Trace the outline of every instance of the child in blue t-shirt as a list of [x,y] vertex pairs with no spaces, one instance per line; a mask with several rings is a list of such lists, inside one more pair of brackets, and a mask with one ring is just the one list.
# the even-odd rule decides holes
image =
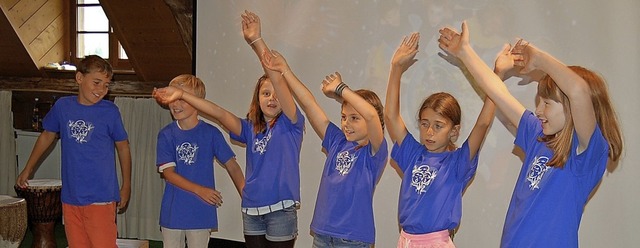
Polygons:
[[493,74],[470,46],[467,24],[463,21],[461,33],[449,28],[440,29],[439,47],[462,60],[479,85],[497,105],[511,124],[517,127],[515,144],[524,150],[525,158],[510,203],[503,230],[501,247],[578,247],[578,230],[585,205],[592,191],[600,181],[604,173],[608,159],[615,161],[621,156],[622,144],[618,121],[609,98],[604,80],[598,74],[578,66],[567,66],[547,53],[521,40],[510,50],[507,44],[502,52],[512,58],[514,64],[521,68],[520,73],[525,74],[538,69],[546,74],[538,83],[536,112],[529,111],[511,95],[501,79]]
[[[103,99],[108,92],[113,72],[111,65],[105,60],[96,55],[89,55],[78,63],[75,78],[78,85],[78,95],[59,98],[43,120],[44,131],[40,134],[24,169],[17,178],[16,185],[26,188],[28,179],[35,173],[37,163],[59,134],[61,145],[61,176],[62,186],[61,197],[66,237],[70,247],[115,247],[117,235],[116,212],[123,213],[126,209],[131,191],[131,157],[128,139],[119,110],[114,103]],[[122,184],[119,190],[116,166],[116,149],[121,168]]]
[[[218,229],[217,213],[216,209],[222,205],[222,196],[215,188],[214,166],[211,164],[217,159],[231,178],[240,195],[244,185],[244,177],[233,152],[225,140],[221,132],[215,127],[198,119],[198,112],[195,108],[184,101],[175,101],[167,105],[175,121],[163,128],[158,135],[156,164],[166,183],[161,206],[160,221],[164,247],[184,247],[185,237],[189,247],[207,247],[210,235],[210,229]],[[174,78],[168,85],[179,88],[200,98],[205,98],[205,87],[202,81],[193,75],[184,74]]]
[[372,203],[375,187],[387,161],[387,146],[383,132],[383,108],[380,100],[374,92],[367,90],[352,91],[342,80],[341,76],[338,72],[326,76],[322,83],[324,94],[342,102],[342,115],[340,127],[330,122],[325,113],[317,103],[313,95],[291,70],[282,55],[274,51],[265,51],[261,57],[265,67],[281,73],[304,111],[317,135],[322,139],[322,145],[327,155],[321,180],[311,227],[314,236],[313,247],[368,247],[375,242],[375,229]]
[[417,61],[414,56],[418,53],[419,33],[414,33],[404,38],[394,54],[392,59],[386,99],[386,115],[390,137],[394,143],[391,156],[403,173],[398,207],[399,221],[402,229],[397,247],[455,247],[449,235],[459,224],[462,213],[462,192],[475,173],[478,161],[478,152],[494,116],[495,106],[489,98],[485,98],[485,103],[468,138],[459,149],[454,144],[460,133],[461,110],[457,101],[452,95],[442,92],[430,95],[422,104],[419,110],[419,127],[420,135],[418,140],[409,133],[400,112],[399,99],[402,74]]
[[[240,118],[216,104],[172,86],[156,90],[154,94],[157,100],[166,103],[181,100],[185,101],[225,128],[232,139],[246,145],[246,180],[242,195],[242,208],[244,235],[247,247],[293,247],[298,233],[297,224],[297,210],[300,200],[300,184],[299,161],[305,122],[304,116],[300,113],[284,80],[273,80],[282,77],[280,73],[265,69],[266,74],[259,78],[255,86],[250,107],[245,120]],[[260,52],[268,49],[264,40],[260,35],[260,18],[255,14],[246,10],[242,15],[242,26],[244,38],[258,56]]]

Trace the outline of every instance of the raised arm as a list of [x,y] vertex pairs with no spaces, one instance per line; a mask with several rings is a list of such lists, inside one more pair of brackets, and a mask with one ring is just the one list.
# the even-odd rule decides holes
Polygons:
[[220,123],[226,130],[240,136],[242,128],[240,118],[225,109],[210,101],[193,95],[179,88],[172,86],[159,89],[154,89],[153,96],[157,101],[163,104],[167,104],[179,100],[183,100],[190,104],[207,118],[215,118],[211,120]]
[[322,83],[322,90],[325,95],[331,98],[340,97],[345,102],[349,104],[364,118],[367,128],[369,138],[372,148],[372,153],[376,154],[382,143],[384,138],[384,134],[381,121],[375,107],[355,92],[350,89],[343,81],[339,72],[334,72],[336,73],[326,76]]
[[579,151],[583,151],[587,147],[596,125],[596,119],[595,112],[591,98],[590,87],[584,79],[564,64],[549,54],[526,42],[520,42],[514,47],[513,52],[516,57],[516,65],[523,67],[521,73],[526,73],[535,70],[539,70],[544,72],[549,75],[564,94],[568,97],[571,108],[571,114],[575,128],[579,140]]
[[466,22],[462,22],[462,31],[459,35],[455,30],[448,28],[444,28],[440,30],[440,36],[438,40],[440,48],[450,54],[459,58],[464,64],[468,70],[485,93],[491,98],[506,117],[516,128],[520,119],[525,110],[524,106],[509,92],[500,77],[497,76],[477,54],[470,45],[469,40],[469,34]]
[[263,65],[267,68],[282,73],[295,98],[300,105],[302,109],[306,114],[309,122],[320,139],[324,139],[326,129],[330,122],[325,113],[318,104],[314,96],[305,85],[301,82],[290,68],[285,59],[281,54],[274,50],[269,53],[264,53],[262,60]]
[[[250,45],[260,61],[263,52],[270,50],[261,35],[261,22],[259,16],[252,12],[245,10],[245,12],[241,14],[242,22],[242,30],[245,41]],[[283,112],[293,123],[297,123],[297,113],[295,103],[287,85],[283,78],[282,74],[262,66],[265,72],[273,84],[277,99],[281,106]]]
[[264,40],[261,35],[261,22],[259,16],[252,12],[245,10],[241,15],[242,21],[241,23],[243,36],[245,40],[251,47],[259,60],[263,51],[269,50]]
[[401,79],[403,73],[416,62],[415,56],[418,52],[419,40],[420,37],[419,33],[413,33],[408,37],[405,36],[393,56],[389,75],[389,80],[386,94],[385,113],[385,117],[389,134],[393,143],[401,144],[408,132],[405,124],[400,112],[400,103],[399,99]]
[[[470,152],[470,159],[473,159],[479,150],[490,126],[494,118],[495,110],[495,105],[489,96],[485,98],[483,107],[469,136],[468,141]],[[510,46],[506,43],[497,56],[494,65],[494,72],[501,80],[505,80],[507,78],[507,74],[514,68],[514,61],[513,56],[510,52]]]

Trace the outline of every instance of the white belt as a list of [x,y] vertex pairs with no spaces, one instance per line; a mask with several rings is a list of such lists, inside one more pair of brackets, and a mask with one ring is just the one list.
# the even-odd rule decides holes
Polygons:
[[243,208],[242,207],[242,212],[247,214],[248,215],[262,215],[277,211],[293,206],[297,203],[296,202],[292,200],[284,200],[268,206],[257,207]]

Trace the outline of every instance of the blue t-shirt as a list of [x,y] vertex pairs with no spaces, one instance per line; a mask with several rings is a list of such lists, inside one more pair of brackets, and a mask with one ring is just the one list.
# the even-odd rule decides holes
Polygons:
[[[223,164],[235,156],[219,129],[201,120],[192,130],[181,130],[175,121],[161,130],[158,135],[157,152],[157,167],[170,162],[176,163],[174,169],[176,173],[193,183],[210,188],[215,188],[214,165],[214,158]],[[195,194],[184,190],[168,182],[165,186],[160,213],[160,226],[175,229],[205,229],[218,227],[216,207],[205,202]]]
[[304,117],[296,107],[298,119],[297,123],[293,123],[284,114],[280,115],[273,126],[268,126],[265,132],[255,134],[253,130],[253,124],[244,118],[241,122],[242,128],[240,137],[230,132],[230,138],[246,145],[246,157],[245,186],[243,190],[241,207],[246,208],[268,206],[286,200],[300,201],[300,184],[299,161],[304,128]]
[[93,203],[114,202],[120,201],[120,197],[115,158],[115,142],[127,140],[127,134],[124,128],[119,110],[113,102],[102,100],[90,106],[79,104],[77,96],[60,97],[43,120],[43,128],[50,132],[59,133],[61,145],[61,174],[62,184],[61,199],[64,203],[77,206],[89,205]]
[[401,146],[394,144],[391,156],[404,173],[401,185],[398,208],[400,225],[405,232],[411,234],[422,234],[445,230],[452,230],[459,224],[462,213],[462,193],[469,180],[474,176],[478,162],[478,154],[471,160],[469,146],[467,140],[459,149],[437,153],[430,152],[411,135],[407,134],[404,139]]
[[515,144],[523,149],[526,156],[513,193],[507,214],[502,235],[501,247],[578,247],[578,231],[584,207],[592,191],[601,179],[606,168],[608,151],[608,144],[597,125],[586,149],[580,155],[576,154],[578,142],[575,132],[569,157],[563,168],[549,167],[545,165],[553,156],[553,151],[537,138],[543,136],[540,120],[530,111],[525,111],[520,121]]
[[388,153],[386,140],[383,141],[377,153],[372,155],[371,144],[361,147],[355,142],[347,141],[343,131],[331,122],[327,128],[322,145],[327,152],[327,156],[322,175],[311,227],[314,233],[340,238],[371,243],[375,243],[375,229],[373,209],[373,196],[376,184],[384,170]]

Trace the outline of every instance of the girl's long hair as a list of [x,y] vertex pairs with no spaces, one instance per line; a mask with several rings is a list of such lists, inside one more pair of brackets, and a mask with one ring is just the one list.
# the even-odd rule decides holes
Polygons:
[[[570,66],[568,67],[576,73],[586,81],[590,88],[590,95],[597,123],[600,130],[609,145],[609,152],[608,157],[614,161],[618,160],[622,153],[623,143],[620,128],[618,122],[617,115],[610,100],[605,81],[601,76],[589,70],[579,66]],[[538,96],[556,101],[562,103],[566,118],[564,128],[557,134],[542,136],[539,140],[547,143],[547,147],[554,151],[554,154],[547,166],[562,168],[568,159],[574,136],[575,125],[572,118],[571,107],[568,97],[558,87],[553,79],[547,75],[539,82],[538,89]]]
[[[253,130],[255,134],[263,132],[266,130],[267,124],[262,110],[260,107],[260,103],[259,99],[260,89],[263,84],[268,78],[266,74],[265,74],[259,78],[256,84],[253,95],[249,110],[246,116],[249,121],[253,124]],[[281,113],[274,118],[274,122],[279,117]]]

